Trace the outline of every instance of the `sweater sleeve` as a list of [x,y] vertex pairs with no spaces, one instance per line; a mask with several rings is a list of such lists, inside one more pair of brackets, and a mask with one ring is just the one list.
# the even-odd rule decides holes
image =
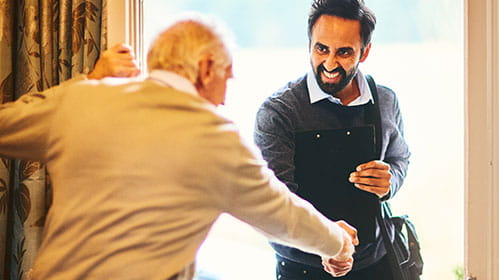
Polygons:
[[29,93],[24,95],[14,102],[5,103],[0,105],[0,156],[10,158],[14,158],[28,160],[45,161],[48,148],[48,141],[52,119],[58,104],[61,94],[68,85],[72,84],[84,79],[83,74],[59,85],[42,92],[36,93]]
[[52,89],[47,92],[24,95],[15,102],[7,103],[0,106],[0,155],[4,157],[29,160],[44,161],[47,148],[48,133],[51,121],[51,117],[54,107],[52,99],[47,95]]
[[272,241],[295,247],[307,252],[328,257],[336,255],[343,246],[343,230],[335,223],[329,220],[319,212],[308,202],[298,197],[274,176],[273,172],[267,168],[257,149],[251,145],[242,143],[236,155],[237,163],[233,165],[233,176],[228,180],[232,183],[226,196],[227,206],[226,211],[237,218],[249,224],[267,236]]
[[292,122],[286,112],[278,107],[275,100],[269,99],[263,103],[257,113],[254,132],[254,141],[261,151],[263,157],[267,162],[270,169],[274,171],[277,178],[286,184],[289,189],[295,193],[298,189],[298,185],[295,181],[294,175],[295,171],[294,159],[295,153],[295,146]]
[[404,137],[404,128],[402,116],[398,102],[398,101],[394,93],[392,93],[393,99],[390,110],[385,110],[391,113],[387,121],[391,123],[390,135],[388,135],[387,145],[383,160],[390,165],[392,174],[390,195],[386,199],[392,198],[398,191],[402,185],[406,176],[409,163],[410,152]]

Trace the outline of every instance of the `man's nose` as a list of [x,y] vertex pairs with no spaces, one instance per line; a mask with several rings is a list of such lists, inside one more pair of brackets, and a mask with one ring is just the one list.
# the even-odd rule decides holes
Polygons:
[[327,71],[331,71],[338,67],[338,63],[335,55],[334,54],[330,54],[326,59],[323,64],[325,68]]

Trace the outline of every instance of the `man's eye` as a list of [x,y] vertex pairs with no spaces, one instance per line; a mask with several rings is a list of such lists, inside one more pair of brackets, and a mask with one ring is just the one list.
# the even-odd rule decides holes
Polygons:
[[338,52],[338,56],[343,57],[343,58],[351,56],[353,52],[352,50],[339,50]]
[[322,54],[327,53],[328,49],[327,47],[320,45],[316,45],[316,49],[318,53]]

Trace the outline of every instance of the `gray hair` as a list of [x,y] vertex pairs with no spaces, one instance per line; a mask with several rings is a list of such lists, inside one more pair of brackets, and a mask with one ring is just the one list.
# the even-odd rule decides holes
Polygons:
[[190,13],[175,21],[172,25],[167,28],[155,39],[150,48],[147,57],[148,70],[151,71],[157,69],[171,71],[183,76],[195,83],[198,77],[198,63],[202,57],[208,54],[212,55],[214,62],[219,66],[227,66],[231,61],[229,46],[231,42],[230,38],[230,34],[221,22],[213,18],[203,15]]

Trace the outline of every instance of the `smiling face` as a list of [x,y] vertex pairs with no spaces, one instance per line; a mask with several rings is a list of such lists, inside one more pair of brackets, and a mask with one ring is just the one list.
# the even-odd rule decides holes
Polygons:
[[361,26],[359,21],[346,19],[335,16],[323,15],[316,21],[313,27],[310,42],[310,54],[311,62],[318,84],[323,91],[333,96],[337,97],[342,90],[346,89],[351,92],[352,81],[357,72],[359,63],[365,61],[369,52],[370,44],[362,50],[362,42],[360,34]]

